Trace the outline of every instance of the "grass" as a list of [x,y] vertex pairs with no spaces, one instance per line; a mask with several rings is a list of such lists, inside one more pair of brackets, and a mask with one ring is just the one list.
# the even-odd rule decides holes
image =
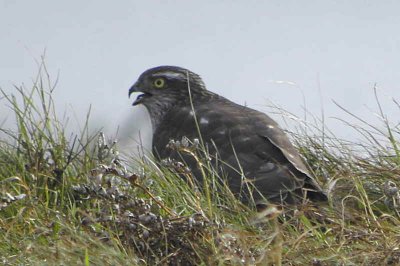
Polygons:
[[17,124],[16,130],[1,128],[0,155],[0,264],[8,265],[231,265],[400,265],[400,196],[398,189],[400,170],[399,126],[390,124],[381,106],[378,107],[383,127],[371,125],[345,110],[359,120],[364,126],[353,126],[365,141],[361,143],[352,143],[337,138],[318,121],[291,135],[314,174],[329,192],[329,203],[317,205],[310,203],[300,206],[289,216],[271,207],[268,214],[261,215],[236,200],[226,187],[217,182],[218,177],[206,160],[196,152],[196,144],[184,141],[173,144],[175,148],[191,154],[204,168],[208,190],[202,191],[197,188],[189,171],[178,162],[166,161],[161,165],[146,157],[138,161],[120,159],[117,142],[110,141],[101,133],[89,134],[89,119],[79,134],[67,136],[67,125],[58,119],[52,97],[54,87],[43,64],[32,88],[16,87],[13,96],[3,92],[3,101],[13,110]]

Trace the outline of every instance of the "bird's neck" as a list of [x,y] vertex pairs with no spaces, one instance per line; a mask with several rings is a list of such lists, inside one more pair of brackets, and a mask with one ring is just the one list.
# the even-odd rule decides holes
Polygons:
[[145,104],[146,109],[149,113],[151,121],[153,132],[158,128],[158,127],[170,110],[174,105],[174,103],[167,100],[162,100],[164,101],[158,101],[151,104],[153,106],[148,106]]
[[215,97],[221,97],[216,94],[205,90],[199,92],[194,90],[190,97],[185,97],[179,100],[175,97],[169,98],[165,97],[157,99],[149,104],[145,106],[148,111],[150,115],[153,132],[158,128],[158,126],[169,116],[171,109],[178,110],[181,108],[188,109],[186,108],[196,107],[197,103],[201,102],[208,101]]

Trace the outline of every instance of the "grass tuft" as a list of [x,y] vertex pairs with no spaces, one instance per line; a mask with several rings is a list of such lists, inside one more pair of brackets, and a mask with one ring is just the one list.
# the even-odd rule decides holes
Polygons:
[[52,95],[55,88],[43,63],[31,88],[15,87],[15,94],[7,94],[1,89],[3,101],[13,110],[16,122],[16,129],[1,128],[0,151],[0,262],[5,265],[76,265],[257,265],[400,265],[400,194],[398,189],[400,172],[399,125],[392,125],[385,115],[376,93],[378,113],[383,125],[372,125],[341,107],[347,113],[361,122],[362,126],[349,125],[363,138],[363,142],[353,143],[337,138],[316,118],[314,124],[307,125],[291,135],[315,176],[329,193],[329,203],[318,205],[307,203],[292,211],[290,215],[272,207],[261,213],[256,213],[253,208],[240,203],[220,180],[206,156],[196,148],[200,145],[184,139],[171,142],[171,147],[190,155],[203,168],[205,191],[198,187],[190,171],[180,162],[167,160],[159,164],[146,157],[138,161],[120,159],[117,142],[108,141],[102,133],[89,134],[89,120],[79,134],[67,136],[67,123],[58,119]]

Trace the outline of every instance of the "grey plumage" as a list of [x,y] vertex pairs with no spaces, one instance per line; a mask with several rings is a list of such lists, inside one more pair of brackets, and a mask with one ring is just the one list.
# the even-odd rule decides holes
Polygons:
[[[183,68],[171,66],[162,66],[146,70],[131,88],[128,93],[141,92],[133,105],[143,104],[149,111],[153,128],[153,153],[160,159],[169,157],[178,158],[177,153],[166,148],[170,139],[179,140],[184,136],[190,139],[199,138],[199,131],[211,154],[217,153],[221,163],[221,174],[226,175],[230,189],[245,202],[250,195],[254,198],[257,203],[263,204],[264,197],[270,201],[277,203],[281,202],[290,204],[297,203],[305,196],[313,200],[326,200],[326,196],[307,169],[297,151],[290,142],[287,136],[274,120],[265,114],[247,107],[236,104],[221,96],[207,90],[200,76]],[[255,187],[260,193],[254,191],[251,195],[244,193],[240,195],[242,184],[241,173],[236,169],[242,169],[246,179],[250,180]],[[196,178],[201,179],[193,161],[188,160],[189,167],[193,168]],[[198,129],[194,120],[197,119]]]

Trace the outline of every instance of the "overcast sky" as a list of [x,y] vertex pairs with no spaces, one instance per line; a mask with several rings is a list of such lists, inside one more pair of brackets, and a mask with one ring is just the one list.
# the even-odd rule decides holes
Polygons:
[[[333,99],[354,113],[375,123],[373,111],[377,111],[374,99],[373,87],[376,82],[385,111],[394,122],[398,122],[400,112],[390,100],[394,98],[400,101],[400,1],[281,1],[122,1],[42,1],[0,0],[0,87],[8,92],[13,92],[13,84],[26,84],[28,88],[37,70],[35,60],[40,59],[45,49],[47,66],[54,80],[59,73],[59,80],[55,95],[57,106],[60,110],[74,110],[80,120],[92,105],[92,118],[96,126],[104,126],[113,134],[119,124],[123,129],[120,138],[128,137],[133,128],[149,128],[148,116],[141,108],[131,106],[132,99],[128,99],[128,89],[144,70],[159,65],[176,65],[185,67],[201,75],[209,89],[239,103],[267,112],[267,105],[273,103],[303,117],[303,106],[319,117],[323,105],[327,125],[332,127],[340,137],[351,138],[354,132],[338,124],[332,117],[348,117],[331,101]],[[6,119],[7,114],[4,101],[0,100],[0,123]]]

